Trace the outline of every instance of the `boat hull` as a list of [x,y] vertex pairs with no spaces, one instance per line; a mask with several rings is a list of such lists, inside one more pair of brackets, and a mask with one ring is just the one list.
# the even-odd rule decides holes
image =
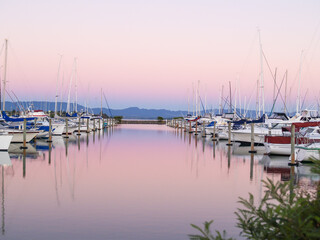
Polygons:
[[[243,143],[250,143],[251,141],[251,133],[245,132],[231,132],[232,141]],[[259,144],[264,144],[264,136],[266,135],[260,134],[255,133],[254,136],[254,143]]]
[[307,147],[299,146],[297,151],[296,154],[296,160],[300,162],[311,162],[315,160],[320,160],[320,145],[318,142],[317,144],[313,144]]
[[272,155],[280,155],[289,156],[291,153],[291,144],[281,144],[269,143],[265,143],[266,151],[267,154]]
[[0,135],[0,151],[6,151],[8,150],[13,137],[13,135]]

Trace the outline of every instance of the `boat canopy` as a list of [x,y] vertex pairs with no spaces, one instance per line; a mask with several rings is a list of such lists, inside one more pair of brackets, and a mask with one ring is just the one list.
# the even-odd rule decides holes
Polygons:
[[68,113],[66,113],[66,117],[77,117],[77,113],[75,112],[71,115]]
[[17,117],[13,118],[8,116],[5,112],[6,111],[2,111],[2,116],[5,121],[10,122],[21,122],[25,120],[26,118],[26,121],[31,121],[35,120],[35,117],[23,118],[25,117]]
[[301,122],[293,123],[293,125],[294,125],[296,129],[298,129],[306,127],[311,127],[320,126],[320,122],[319,121],[316,121],[312,122]]
[[246,123],[246,124],[257,123],[264,123],[265,121],[265,115],[263,115],[260,119],[254,120],[242,119],[238,121],[233,121],[232,123],[235,125],[242,125]]
[[200,119],[200,116],[197,117],[193,119],[185,119],[189,122],[193,122],[196,121]]
[[269,119],[273,119],[282,120],[286,121],[290,119],[289,118],[286,113],[282,112],[274,112],[267,118]]

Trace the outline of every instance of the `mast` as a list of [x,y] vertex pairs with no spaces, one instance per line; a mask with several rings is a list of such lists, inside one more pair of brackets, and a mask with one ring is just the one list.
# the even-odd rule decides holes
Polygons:
[[102,110],[102,87],[101,89],[101,118],[103,113]]
[[300,60],[299,73],[298,88],[297,102],[296,111],[297,114],[301,112],[301,98],[300,94],[301,82],[301,75],[302,63],[303,49],[301,52]]
[[222,99],[221,95],[221,91],[219,90],[220,95],[219,93],[220,97],[219,98],[219,114],[221,114],[221,113],[222,105],[221,107],[222,104],[221,97]]
[[246,117],[247,107],[246,100],[246,96],[244,96],[244,112],[243,110],[244,114],[244,117]]
[[205,101],[204,112],[204,116],[206,114],[207,104],[207,98],[206,93],[207,85],[205,88]]
[[[66,112],[69,113],[70,113],[70,100],[71,90],[72,82],[74,75],[75,71],[76,70],[72,71],[71,77],[69,85],[68,98],[67,107]],[[75,68],[76,58],[74,61],[74,70]]]
[[286,77],[285,86],[285,90],[284,105],[284,112],[286,115],[287,111],[286,113],[287,107],[286,107],[287,93],[287,69],[286,72]]
[[260,117],[260,105],[259,90],[259,78],[257,81],[257,88],[256,103],[256,117]]
[[188,109],[188,116],[189,114],[189,87],[187,91],[187,95]]
[[242,115],[242,104],[240,91],[240,87],[238,87],[238,93],[239,101],[239,105],[240,115]]
[[86,97],[86,113],[88,116],[88,97],[90,88],[90,84],[88,82],[88,91]]
[[223,96],[224,90],[224,85],[222,85],[222,89],[221,98],[221,115],[223,112],[223,108],[222,105],[223,107],[224,94]]
[[60,117],[62,114],[62,106],[63,94],[63,90],[64,76],[64,72],[63,70],[62,80],[61,89],[60,94],[61,92],[60,97]]
[[198,90],[197,88],[196,93],[195,101],[196,109],[196,116],[198,116]]
[[231,114],[232,110],[232,106],[231,91],[231,81],[229,81],[229,100],[230,98],[229,103],[229,111]]
[[273,102],[275,102],[276,94],[276,81],[277,67],[275,70],[274,84],[273,93]]
[[58,84],[60,73],[60,69],[62,57],[62,55],[60,55],[60,57],[58,69],[57,80],[56,84],[56,88],[55,103],[55,109],[54,116],[58,115],[57,114],[57,109],[58,93]]
[[192,89],[193,93],[192,97],[193,109],[193,116],[195,116],[195,96],[194,83],[192,83]]
[[198,96],[197,97],[199,101],[198,102],[198,113],[200,113],[196,115],[198,116],[199,114],[200,117],[201,113],[200,100],[200,90],[199,92],[200,84],[200,80],[198,80],[197,92]]
[[70,113],[70,97],[71,89],[72,77],[74,76],[71,76],[69,87],[68,95],[67,106],[66,112],[69,113]]
[[[262,113],[265,114],[265,110],[264,93],[264,82],[263,65],[263,53],[261,39],[260,33],[260,29],[258,29],[259,38],[260,52],[260,65],[261,63],[260,70],[260,95],[262,107]],[[259,116],[260,114],[260,106],[259,108]]]
[[5,40],[5,55],[4,70],[3,88],[3,95],[2,93],[3,101],[3,109],[1,110],[5,111],[5,100],[6,84],[6,80],[7,64],[7,52],[8,52],[7,48],[8,44],[8,40],[6,38]]
[[237,109],[237,102],[238,88],[238,82],[239,76],[237,73],[237,76],[235,86],[235,91],[234,106],[234,115],[236,113]]
[[75,69],[75,109],[74,107],[76,114],[77,112],[77,71],[76,64],[77,58],[74,59]]

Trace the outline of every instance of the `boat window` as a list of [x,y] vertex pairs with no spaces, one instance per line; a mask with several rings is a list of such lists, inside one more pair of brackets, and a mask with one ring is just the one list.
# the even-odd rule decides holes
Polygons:
[[285,113],[274,113],[268,118],[271,119],[284,120],[288,120],[289,119]]
[[314,128],[308,128],[305,132],[305,134],[312,133],[314,130]]
[[310,116],[313,118],[317,118],[318,116],[318,111],[314,110],[312,111],[310,111]]

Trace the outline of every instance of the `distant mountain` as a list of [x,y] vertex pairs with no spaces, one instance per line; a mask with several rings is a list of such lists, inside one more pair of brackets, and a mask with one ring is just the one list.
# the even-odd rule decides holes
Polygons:
[[[135,107],[130,107],[123,109],[112,109],[102,108],[104,114],[115,116],[123,116],[124,119],[155,119],[160,116],[164,118],[169,118],[180,117],[185,115],[188,113],[185,111],[174,111],[163,109],[147,109]],[[46,111],[54,111],[55,107],[55,102],[32,101],[33,102],[19,102],[21,103],[6,102],[6,111],[18,110],[20,105],[20,108],[28,109],[31,105],[33,109],[40,109]],[[61,111],[66,111],[67,103],[63,102],[58,102],[58,111],[63,110]],[[96,114],[100,114],[101,108],[89,108],[89,112]],[[85,107],[78,104],[76,109],[79,111],[84,111]],[[70,104],[71,112],[74,108],[73,104]]]
[[[123,116],[124,119],[155,119],[160,116],[166,119],[177,117],[186,116],[188,111],[175,111],[163,109],[147,109],[135,107],[130,107],[123,109],[111,109],[103,108],[103,112],[109,116]],[[19,102],[21,103],[6,102],[6,110],[10,111],[19,109],[20,108],[28,109],[31,105],[33,109],[40,109],[46,111],[54,111],[55,106],[54,102],[33,101],[31,102]],[[67,106],[67,102],[58,102],[58,111],[63,110],[61,111],[66,111]],[[100,114],[101,108],[89,108],[89,113]],[[247,113],[247,117],[255,118],[255,111],[250,109]],[[84,106],[78,104],[76,109],[80,112],[85,110]],[[73,111],[74,107],[73,104],[70,104],[70,111]],[[212,111],[216,114],[219,112],[216,108]]]
[[[110,109],[113,116],[123,116],[124,119],[155,119],[160,116],[164,118],[169,118],[180,117],[185,115],[188,113],[185,111],[174,111],[163,109],[146,109],[135,107],[129,107],[131,108],[119,109]],[[94,108],[92,109],[94,113],[100,113],[100,108]],[[110,115],[109,110],[105,110],[103,111],[109,115]]]

